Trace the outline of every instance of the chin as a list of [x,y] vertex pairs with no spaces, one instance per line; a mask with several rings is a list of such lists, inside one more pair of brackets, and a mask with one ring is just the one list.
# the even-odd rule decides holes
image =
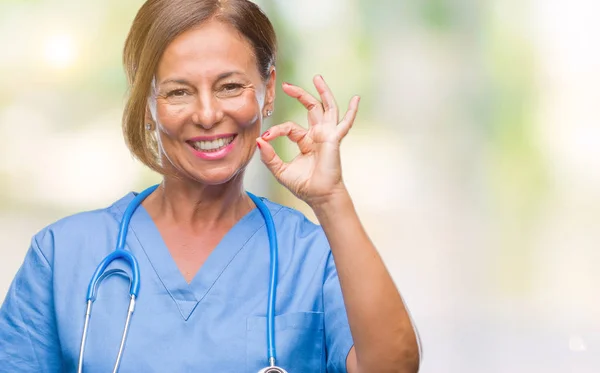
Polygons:
[[239,168],[218,168],[220,169],[208,170],[195,170],[191,175],[196,182],[206,185],[216,186],[220,185],[224,185],[242,176],[243,174],[243,169]]

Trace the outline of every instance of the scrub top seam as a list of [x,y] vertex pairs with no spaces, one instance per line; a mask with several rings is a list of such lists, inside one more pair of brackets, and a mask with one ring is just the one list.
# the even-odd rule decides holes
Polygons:
[[[157,275],[156,277],[163,286],[171,298],[175,300],[174,294],[170,290],[161,277],[161,276]],[[131,223],[128,228],[133,234],[138,244],[143,250],[143,246],[136,231],[133,228]],[[114,212],[110,212],[111,216],[116,220],[118,227],[120,224],[120,219]],[[156,274],[158,273],[157,269],[152,261],[148,259],[148,262]],[[118,210],[121,215],[124,215],[124,211],[122,211],[117,202],[113,206]],[[133,251],[126,241],[126,246],[133,254]],[[176,302],[177,308],[181,310],[179,306],[178,302]],[[127,202],[128,206],[131,201]],[[138,213],[137,209],[134,214]]]
[[[181,305],[179,300],[178,300],[160,275],[152,260],[148,256],[139,237],[132,224],[130,224],[128,228],[127,236],[130,237],[129,232],[130,230],[133,235],[138,245],[141,249],[145,257],[148,258],[148,262],[150,266],[153,270],[156,275],[155,276],[161,284],[171,299],[174,300],[175,305],[186,321],[187,319],[184,315],[185,313]],[[120,219],[113,211],[111,214],[116,221],[119,226],[120,224]],[[190,292],[193,297],[196,304],[195,308],[199,302],[194,292]],[[114,206],[123,216],[125,214],[116,203]],[[125,247],[129,247],[129,251],[133,253],[133,250],[126,240]],[[140,212],[137,209],[132,216],[132,221],[134,215]],[[127,203],[128,206],[131,201]],[[143,208],[141,205],[138,207]]]
[[[32,248],[39,253],[49,268],[52,270],[52,266],[49,260],[43,252],[41,248],[37,235],[34,238],[34,245],[32,245]],[[42,239],[46,237],[48,230],[45,230],[42,235]]]
[[[176,298],[162,278],[158,273],[157,269],[152,261],[148,259],[148,262],[154,271],[158,275],[154,276],[157,278],[171,298],[175,300]],[[130,224],[128,228],[133,234],[139,246],[144,250],[140,239],[137,233],[131,224]],[[125,214],[116,203],[115,207],[121,214]],[[112,215],[119,225],[119,217],[113,213]],[[178,309],[182,312],[180,305],[179,307],[179,302],[175,301],[176,305]],[[129,251],[133,252],[129,244],[128,245],[126,241],[126,247],[129,247]],[[192,291],[195,301],[198,301]],[[138,213],[137,209],[134,213],[134,215]],[[147,254],[144,255],[147,256]]]
[[[217,275],[215,279],[212,283],[207,289],[203,296],[197,301],[200,302],[208,295],[219,279],[233,261],[246,246],[251,239],[255,236],[260,229],[266,226],[266,223],[263,217],[263,223],[258,227],[256,229],[241,246],[240,248],[232,257],[223,268],[221,272]],[[271,216],[273,217],[277,216],[277,215],[282,209],[282,207],[278,207],[280,208]]]
[[[28,326],[32,323],[26,323],[23,313],[21,309],[21,305],[19,297],[15,295],[15,299],[17,304],[17,309],[19,313],[19,316],[22,322],[26,325],[25,329],[27,334],[29,344],[35,358],[37,367],[41,369],[40,359],[34,346],[32,339],[30,330]],[[15,289],[16,293],[19,293],[19,289],[21,286],[20,281],[17,281],[16,287]],[[39,246],[36,240],[35,246]]]
[[[240,248],[231,259],[224,267],[222,271],[217,275],[211,285],[207,289],[203,296],[199,300],[196,296],[195,292],[191,290],[191,294],[193,295],[197,305],[206,297],[222,275],[232,262],[246,246],[249,241],[255,236],[258,231],[266,225],[263,217],[263,222],[249,237],[241,246]],[[164,281],[161,276],[157,275],[158,280],[162,284],[166,291],[172,299],[176,300],[175,296]],[[135,237],[138,244],[143,250],[143,246],[139,237],[132,225],[130,225],[129,228]],[[279,208],[272,215],[273,218],[282,211],[284,207],[280,205],[275,205]],[[113,212],[109,213],[115,220],[118,225],[120,221],[118,216]],[[118,210],[122,216],[124,213],[119,206],[117,202],[112,206]],[[148,260],[149,264],[153,268],[154,272],[158,274],[157,269],[152,261]],[[177,300],[176,303],[180,313],[182,311]],[[126,245],[132,253],[133,251],[127,243]],[[138,213],[137,210],[134,214]]]
[[[159,272],[152,261],[148,258],[148,262],[153,269],[158,279],[172,299],[176,300],[173,293],[170,291],[169,287],[165,283],[160,275],[158,275]],[[133,234],[138,244],[144,251],[143,246],[139,237],[135,230],[131,225],[129,228]],[[177,305],[180,309],[178,301],[175,302]],[[149,255],[145,254],[146,258],[147,257]],[[130,247],[130,251],[132,251],[131,249]],[[194,297],[195,299],[195,294]]]
[[[56,305],[54,291],[54,283],[50,289],[52,294],[51,299],[52,304],[51,306],[52,312],[54,316],[53,320],[53,325],[56,331],[56,340],[59,348],[62,352],[62,348],[60,339],[60,335],[58,332],[58,325],[56,309]],[[48,258],[47,258],[42,249],[42,246],[39,242],[37,236],[34,241],[35,241],[35,245],[31,245],[39,254],[42,257],[46,264],[50,273],[50,277],[53,282],[54,280],[54,269],[52,264]],[[43,234],[42,239],[44,239],[48,233],[55,234],[47,228]],[[39,365],[39,358],[36,357]]]

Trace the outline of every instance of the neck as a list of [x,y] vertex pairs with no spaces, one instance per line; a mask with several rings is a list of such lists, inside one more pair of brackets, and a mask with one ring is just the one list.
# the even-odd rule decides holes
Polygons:
[[183,228],[188,228],[192,229],[200,227],[207,229],[223,224],[229,225],[236,222],[254,208],[254,204],[246,194],[243,185],[243,173],[224,184],[218,185],[207,185],[188,180],[181,179],[176,177],[166,176],[157,190],[148,199],[146,208],[150,211],[152,216],[161,219],[165,219]]

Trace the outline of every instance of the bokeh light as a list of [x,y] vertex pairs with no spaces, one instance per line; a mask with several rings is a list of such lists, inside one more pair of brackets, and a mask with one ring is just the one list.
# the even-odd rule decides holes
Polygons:
[[57,34],[49,36],[45,41],[44,50],[44,58],[51,66],[60,69],[64,69],[72,66],[76,62],[77,54],[77,46],[73,36],[66,33],[62,34]]

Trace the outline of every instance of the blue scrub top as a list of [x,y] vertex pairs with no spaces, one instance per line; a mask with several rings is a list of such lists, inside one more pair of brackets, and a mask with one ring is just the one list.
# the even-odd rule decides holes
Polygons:
[[[141,287],[119,372],[185,372],[256,373],[267,365],[266,316],[269,275],[269,245],[264,221],[258,209],[252,210],[231,229],[215,249],[190,284],[185,281],[146,210],[141,205],[132,218],[127,239],[127,248],[133,252],[140,264]],[[130,193],[108,208],[70,216],[47,227],[35,235],[26,257],[11,286],[0,311],[0,372],[76,372],[86,304],[86,291],[90,278],[99,262],[114,249],[121,217],[135,193]],[[346,372],[346,357],[353,344],[336,269],[328,242],[321,227],[312,223],[297,211],[263,199],[273,215],[279,243],[279,277],[275,322],[278,365],[291,373]],[[84,372],[89,373],[111,372],[117,355],[129,300],[127,279],[112,275],[102,283],[92,314],[86,348]],[[109,267],[129,269],[119,262]]]

